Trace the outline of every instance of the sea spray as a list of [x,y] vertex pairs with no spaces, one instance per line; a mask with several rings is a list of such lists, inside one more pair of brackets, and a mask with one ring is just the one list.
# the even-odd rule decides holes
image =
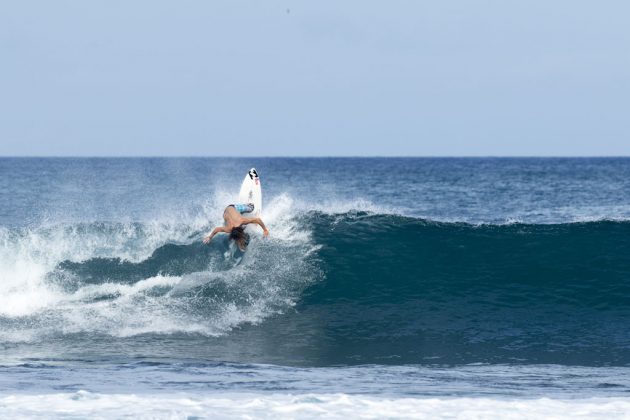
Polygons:
[[270,239],[254,238],[243,262],[238,266],[226,256],[227,239],[220,235],[207,247],[200,240],[209,225],[200,230],[196,224],[163,225],[139,223],[127,224],[98,222],[30,229],[3,229],[2,304],[0,310],[1,336],[6,341],[37,341],[60,335],[83,333],[124,337],[142,334],[198,333],[210,336],[220,335],[243,323],[256,323],[273,314],[280,313],[293,306],[303,288],[318,279],[319,273],[312,261],[312,246],[308,234],[293,227],[294,220],[284,214],[291,206],[289,197],[269,201],[267,222],[274,233]]

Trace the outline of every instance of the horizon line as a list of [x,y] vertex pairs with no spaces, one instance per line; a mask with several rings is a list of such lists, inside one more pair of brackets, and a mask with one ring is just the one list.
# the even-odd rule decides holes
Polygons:
[[625,159],[630,158],[630,155],[450,155],[346,155],[329,155],[315,156],[293,155],[261,156],[220,156],[202,155],[198,156],[190,155],[123,155],[119,156],[115,155],[8,155],[4,156],[0,155],[0,159]]
[[566,158],[584,159],[595,158],[630,158],[630,155],[313,155],[277,155],[255,156],[209,155],[0,155],[0,159],[109,159],[167,159],[171,158],[182,159],[206,159],[210,158],[217,159],[280,159],[285,158],[289,159],[293,158],[298,159],[325,159],[329,158],[338,159],[385,159],[389,158],[396,159],[407,158],[411,159],[418,158],[453,159],[473,159],[477,158],[482,159],[492,158],[505,159],[527,159],[538,158],[543,159]]

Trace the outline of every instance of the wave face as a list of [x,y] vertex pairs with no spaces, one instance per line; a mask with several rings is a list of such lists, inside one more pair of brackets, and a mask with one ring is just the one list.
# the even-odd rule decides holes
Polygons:
[[302,299],[301,307],[316,314],[324,336],[336,344],[331,349],[335,357],[369,363],[386,361],[413,363],[432,361],[449,363],[502,362],[581,364],[628,364],[630,360],[630,336],[626,327],[630,311],[630,223],[609,221],[548,225],[472,225],[460,223],[440,223],[400,216],[360,213],[333,215],[313,213],[305,221],[313,229],[315,241],[323,245],[318,254],[327,278],[312,287]]

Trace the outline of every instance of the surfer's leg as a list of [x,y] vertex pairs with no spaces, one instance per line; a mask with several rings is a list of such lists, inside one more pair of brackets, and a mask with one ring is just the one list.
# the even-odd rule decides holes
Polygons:
[[253,203],[250,203],[246,204],[235,204],[233,205],[236,210],[241,214],[246,213],[250,213],[254,211],[254,205]]

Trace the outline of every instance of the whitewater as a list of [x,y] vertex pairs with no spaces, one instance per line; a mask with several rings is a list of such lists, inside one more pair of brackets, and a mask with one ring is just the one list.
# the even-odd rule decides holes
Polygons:
[[[630,335],[626,326],[630,311],[630,159],[287,159],[38,159],[4,158],[0,160],[0,409],[1,417],[108,417],[295,418],[387,417],[628,418],[630,411]],[[207,247],[200,239],[220,222],[223,208],[235,199],[243,172],[256,165],[263,183],[264,219],[271,232],[268,240],[255,236],[241,265],[226,258],[227,240],[219,237]]]

